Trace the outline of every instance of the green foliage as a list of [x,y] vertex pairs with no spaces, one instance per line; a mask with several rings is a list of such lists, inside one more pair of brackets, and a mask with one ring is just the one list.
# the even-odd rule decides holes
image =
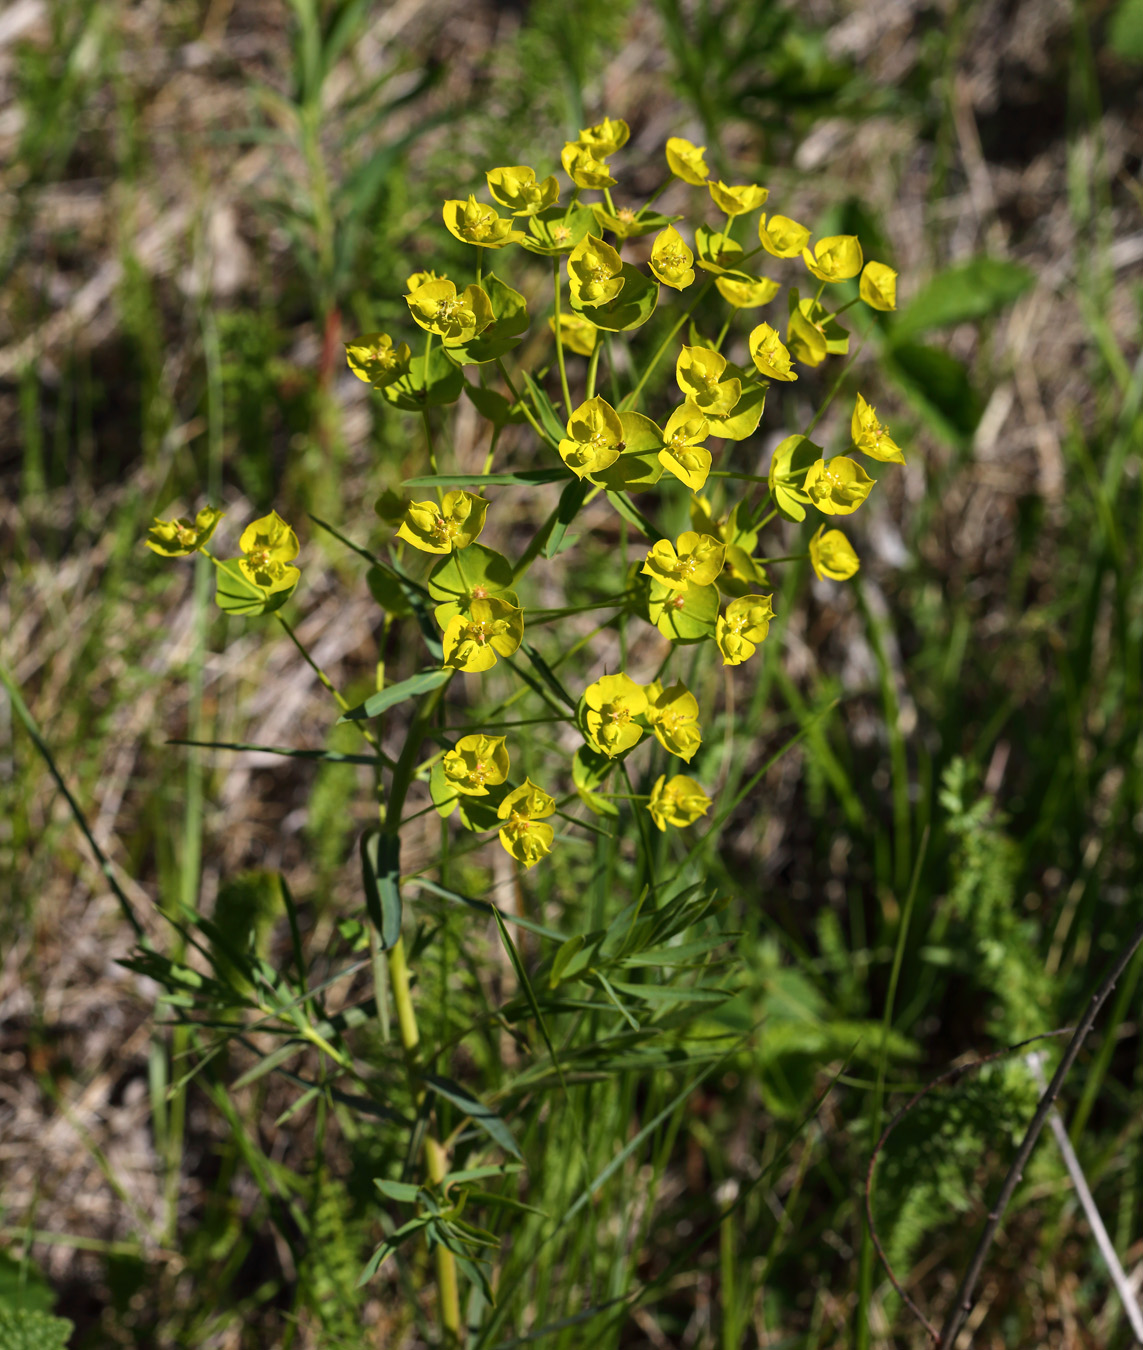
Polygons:
[[40,1311],[12,1311],[0,1305],[0,1344],[7,1350],[63,1350],[69,1340],[75,1325],[66,1319],[50,1316]]

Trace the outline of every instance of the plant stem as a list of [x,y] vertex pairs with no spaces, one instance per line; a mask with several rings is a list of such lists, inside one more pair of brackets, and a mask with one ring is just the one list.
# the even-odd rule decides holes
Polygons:
[[680,316],[652,356],[634,388],[623,400],[622,410],[630,410],[634,407],[642,390],[658,363],[685,323],[713,284],[713,280],[708,280],[700,289],[688,307]]
[[497,367],[512,395],[514,403],[518,406],[533,429],[545,442],[551,443],[551,439],[539,424],[526,402],[522,400],[503,363],[502,358],[497,357],[496,362]]
[[553,297],[557,359],[566,416],[571,416],[571,401],[566,369],[561,327],[561,289],[560,260],[557,256],[552,258]]
[[599,359],[603,344],[600,342],[597,334],[589,362],[586,385],[586,399],[589,400],[594,397]]

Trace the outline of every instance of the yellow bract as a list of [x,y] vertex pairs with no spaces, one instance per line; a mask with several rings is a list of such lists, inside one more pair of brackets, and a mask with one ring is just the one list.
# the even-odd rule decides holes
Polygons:
[[764,249],[775,257],[790,258],[800,255],[807,244],[811,234],[810,230],[794,220],[783,215],[772,215],[768,219],[764,213],[760,218],[758,230],[759,239]]
[[837,456],[829,460],[819,459],[810,468],[805,479],[804,492],[824,515],[847,515],[853,513],[866,500],[875,482],[856,461],[844,456]]
[[568,254],[569,285],[573,299],[586,306],[600,306],[615,298],[626,284],[621,274],[622,263],[618,252],[610,245],[588,233]]
[[527,217],[558,203],[559,191],[557,179],[551,175],[541,182],[537,181],[535,172],[530,166],[510,166],[491,169],[485,175],[491,195],[500,204],[513,212],[516,216]]
[[687,775],[676,775],[668,781],[665,775],[661,775],[653,786],[647,808],[658,828],[665,832],[668,825],[679,827],[687,827],[706,814],[711,804],[710,799],[698,783]]
[[386,387],[399,379],[408,372],[411,353],[409,346],[404,342],[395,347],[387,334],[377,332],[366,334],[345,345],[348,366],[358,378],[378,389]]
[[742,384],[739,378],[722,379],[727,365],[726,358],[712,348],[684,345],[676,362],[676,378],[678,386],[689,403],[694,403],[705,415],[724,416],[732,410],[741,397]]
[[642,737],[642,729],[633,719],[648,710],[647,691],[624,673],[603,677],[586,688],[583,697],[584,701],[583,724],[586,738],[592,747],[611,758],[621,754],[633,747]]
[[648,702],[645,717],[658,741],[671,753],[689,762],[701,744],[701,729],[698,722],[699,709],[697,699],[680,681],[665,688],[657,681],[647,688]]
[[690,530],[679,534],[676,548],[667,540],[661,540],[654,544],[645,561],[641,571],[673,590],[684,590],[688,585],[699,587],[713,584],[724,566],[726,545],[712,536]]
[[611,176],[607,166],[592,147],[582,142],[567,142],[561,153],[561,162],[565,172],[578,188],[601,190],[614,186],[617,180]]
[[630,128],[625,120],[605,117],[603,121],[580,131],[579,144],[588,146],[598,159],[604,160],[626,144],[630,136]]
[[659,463],[693,491],[700,491],[705,484],[712,462],[712,455],[701,445],[709,433],[709,424],[696,404],[687,401],[673,412],[663,431],[664,444],[658,455]]
[[844,534],[838,529],[827,530],[823,523],[809,541],[809,555],[812,567],[819,579],[847,580],[859,570],[860,563],[857,554]]
[[651,250],[650,263],[651,270],[662,283],[680,291],[695,282],[695,273],[693,268],[694,254],[673,225],[663,230],[656,238]]
[[678,137],[672,137],[667,140],[665,153],[670,170],[675,176],[692,185],[701,186],[705,183],[710,171],[703,158],[706,146],[696,147],[691,141]]
[[445,347],[458,346],[469,342],[492,323],[494,316],[489,298],[483,289],[471,284],[459,295],[454,283],[446,279],[423,283],[405,297],[413,318],[420,327],[441,337]]
[[720,181],[707,183],[708,189],[715,204],[723,213],[732,218],[740,214],[747,213],[765,204],[769,194],[769,190],[754,184],[730,185]]
[[511,656],[518,648],[523,638],[523,611],[496,596],[483,599],[473,599],[468,614],[457,614],[449,622],[443,634],[444,665],[468,673],[479,673],[495,666],[498,656]]
[[475,540],[483,529],[488,504],[486,500],[461,490],[454,490],[447,493],[441,503],[426,501],[409,503],[397,536],[422,551],[435,554],[447,554],[456,549],[463,549]]
[[165,557],[176,557],[187,556],[198,551],[208,542],[224,513],[216,508],[208,506],[199,510],[193,521],[188,516],[166,521],[156,518],[144,542],[149,549]]
[[840,235],[826,237],[815,243],[812,253],[808,247],[802,249],[802,257],[809,271],[820,280],[826,282],[840,282],[857,276],[862,269],[863,257],[860,242],[856,236]]
[[470,195],[467,201],[451,200],[445,202],[443,212],[445,225],[453,235],[461,241],[488,248],[499,248],[522,239],[524,235],[513,227],[511,220],[499,217],[493,207],[477,202],[475,195]]
[[773,615],[772,596],[746,595],[732,601],[716,624],[716,642],[724,658],[724,665],[737,665],[752,657],[757,645],[766,638]]
[[859,287],[860,298],[872,308],[883,311],[891,311],[896,309],[896,285],[898,273],[883,263],[870,261],[865,266],[860,278]]
[[565,463],[579,478],[602,471],[615,462],[625,447],[622,423],[616,410],[603,398],[596,396],[579,406],[572,414],[567,424],[567,438],[559,442],[559,452]]
[[443,760],[443,768],[446,779],[454,790],[464,795],[479,796],[488,795],[488,785],[497,786],[505,782],[510,766],[505,737],[475,734],[460,738],[453,749],[446,753]]
[[856,398],[855,408],[851,418],[851,435],[857,449],[879,461],[901,463],[905,462],[903,453],[877,418],[875,410],[859,392]]
[[[560,336],[564,349],[584,356],[591,356],[598,338],[598,328],[580,315],[561,312],[560,319]],[[550,330],[555,334],[555,320],[553,316],[549,321]]]
[[239,560],[239,568],[248,581],[265,590],[274,592],[292,588],[301,576],[298,568],[289,565],[299,552],[299,544],[295,531],[273,510],[269,515],[258,519],[247,526],[239,540],[239,547],[245,556]]
[[781,288],[780,283],[765,277],[753,277],[746,273],[728,272],[715,277],[716,287],[725,300],[735,308],[747,308],[758,307],[767,303],[776,295]]
[[555,814],[555,800],[527,778],[524,784],[507,795],[498,808],[497,817],[506,823],[499,829],[499,838],[506,851],[527,868],[536,864],[551,851],[554,835],[552,828],[542,822],[542,818]]
[[754,328],[749,336],[748,345],[753,362],[762,375],[771,379],[787,382],[795,381],[798,377],[792,368],[790,352],[782,342],[776,330],[768,324],[763,323]]

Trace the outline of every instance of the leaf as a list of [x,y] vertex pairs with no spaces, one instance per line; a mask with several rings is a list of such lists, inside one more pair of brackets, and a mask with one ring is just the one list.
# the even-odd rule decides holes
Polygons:
[[374,831],[363,834],[360,844],[363,880],[367,910],[385,950],[391,950],[401,938],[402,903],[399,886],[400,878],[400,836]]
[[266,1074],[271,1072],[297,1054],[304,1048],[304,1043],[299,1041],[290,1041],[260,1059],[257,1063],[230,1086],[229,1091],[237,1091],[257,1081]]
[[431,349],[427,366],[423,354],[412,357],[408,373],[381,391],[387,401],[404,411],[421,412],[430,407],[453,403],[459,399],[465,383],[462,371],[449,358],[444,348],[438,344]]
[[19,1311],[50,1313],[56,1302],[56,1294],[31,1258],[18,1260],[5,1250],[0,1250],[0,1309],[12,1313]]
[[543,681],[557,698],[573,711],[577,708],[576,701],[561,683],[548,663],[528,641],[522,641],[521,648]]
[[497,391],[477,385],[467,384],[465,392],[482,417],[491,422],[498,430],[507,424],[525,422],[525,416],[519,404],[510,403],[508,399]]
[[528,326],[526,303],[524,297],[499,279],[493,272],[484,277],[482,285],[490,300],[494,318],[493,323],[469,343],[445,349],[452,360],[459,365],[488,363],[502,356],[518,344],[521,336]]
[[402,1203],[412,1204],[417,1202],[421,1190],[420,1186],[390,1180],[382,1178],[374,1178],[373,1183],[379,1192],[387,1198]]
[[561,944],[553,959],[549,975],[549,987],[554,990],[560,982],[569,964],[583,947],[586,940],[584,934],[576,934]]
[[922,344],[905,343],[887,348],[884,358],[884,367],[900,386],[916,410],[937,433],[955,445],[968,446],[982,414],[981,403],[963,363],[943,350]]
[[558,468],[545,468],[515,472],[480,474],[443,474],[422,476],[404,480],[401,486],[405,488],[461,487],[476,485],[518,485],[533,486],[564,481],[573,477],[569,470]]
[[621,272],[624,282],[623,290],[612,300],[601,306],[580,305],[573,296],[571,300],[571,308],[600,329],[616,332],[638,328],[652,316],[657,304],[659,293],[658,283],[630,264],[623,263]]
[[764,411],[767,390],[764,386],[744,382],[740,399],[728,415],[722,417],[706,415],[711,436],[739,441],[751,436],[757,428]]
[[613,987],[633,997],[649,1003],[666,1004],[677,1004],[689,1002],[722,1003],[733,997],[734,991],[712,988],[700,985],[692,986],[659,985],[651,984],[636,984],[614,981]]
[[534,237],[521,240],[522,246],[529,251],[546,256],[556,256],[569,253],[582,238],[596,226],[594,214],[590,207],[568,206],[557,206],[549,207],[528,218],[528,228]]
[[1111,20],[1108,31],[1108,40],[1110,48],[1121,58],[1132,61],[1143,62],[1143,0],[1121,0]]
[[271,613],[281,608],[293,595],[297,582],[285,589],[269,593],[247,580],[241,571],[238,559],[221,560],[216,562],[216,603],[223,612],[234,615],[253,616]]
[[574,477],[562,491],[557,508],[556,517],[543,550],[544,557],[550,559],[557,555],[564,540],[566,532],[581,508],[587,495],[588,487],[586,481]]
[[366,1283],[375,1275],[381,1264],[415,1233],[423,1229],[433,1222],[432,1216],[427,1214],[411,1219],[377,1247],[358,1280],[357,1288]]
[[559,441],[564,438],[566,429],[559,419],[552,403],[547,394],[528,372],[524,371],[521,374],[534,406],[542,428],[551,440],[554,447],[558,447]]
[[681,598],[682,603],[678,605],[679,594],[652,580],[649,591],[648,618],[667,639],[683,642],[695,642],[708,638],[713,638],[719,610],[719,594],[717,586],[688,586]]
[[74,1324],[68,1320],[54,1317],[42,1311],[14,1310],[0,1307],[0,1345],[5,1350],[64,1350],[74,1330]]
[[1007,306],[1035,284],[1035,274],[1021,265],[1005,260],[981,256],[949,268],[935,276],[907,306],[899,312],[888,336],[891,346],[930,330],[983,319]]
[[508,1127],[498,1114],[452,1080],[435,1075],[424,1075],[424,1082],[438,1094],[458,1107],[489,1135],[498,1145],[522,1162],[523,1157]]
[[339,723],[356,720],[365,720],[380,715],[388,709],[406,700],[428,692],[448,682],[454,673],[452,669],[432,669],[418,674],[396,684],[389,686],[373,695],[362,704],[348,711],[338,719]]
[[665,537],[634,504],[626,493],[608,490],[607,495],[609,500],[618,513],[638,530],[642,534],[653,542],[657,542]]
[[619,458],[604,470],[589,475],[591,481],[616,492],[652,487],[662,477],[663,467],[658,457],[663,442],[661,430],[651,419],[639,413],[627,411],[619,414],[623,430],[624,449]]

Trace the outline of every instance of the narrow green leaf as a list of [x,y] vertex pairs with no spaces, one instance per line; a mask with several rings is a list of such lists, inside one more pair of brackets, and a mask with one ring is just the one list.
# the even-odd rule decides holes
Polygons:
[[435,1075],[424,1075],[424,1081],[436,1093],[451,1102],[466,1114],[502,1148],[521,1161],[523,1157],[508,1127],[497,1113],[450,1079]]
[[633,503],[627,493],[608,490],[606,495],[616,511],[653,543],[666,538]]
[[561,683],[548,663],[530,643],[525,641],[520,644],[522,649],[534,668],[556,697],[570,709],[574,712],[577,706],[576,701]]
[[532,486],[575,479],[569,471],[554,467],[510,472],[479,474],[440,474],[415,477],[404,480],[401,486],[409,488],[454,487],[470,485],[521,485]]
[[558,554],[565,538],[566,532],[581,508],[587,495],[588,485],[586,481],[574,477],[563,490],[558,504],[556,518],[545,545],[543,552],[545,558],[550,559]]
[[380,1193],[390,1199],[403,1203],[416,1203],[421,1192],[421,1188],[416,1185],[394,1181],[382,1178],[374,1178],[373,1183]]
[[531,398],[543,430],[551,438],[553,446],[558,446],[559,441],[565,437],[566,429],[560,420],[551,401],[541,387],[526,370],[521,375]]
[[367,910],[385,950],[392,950],[401,936],[402,904],[399,885],[400,877],[400,836],[370,830],[362,836],[360,846],[363,880]]
[[290,1041],[272,1052],[264,1056],[253,1066],[238,1078],[231,1086],[231,1091],[237,1091],[257,1081],[267,1074],[299,1053],[304,1048],[302,1042]]
[[373,695],[362,704],[344,714],[338,721],[342,723],[353,720],[365,720],[380,715],[388,709],[408,699],[417,697],[448,682],[455,672],[451,669],[444,668],[424,671],[397,684],[389,686]]

